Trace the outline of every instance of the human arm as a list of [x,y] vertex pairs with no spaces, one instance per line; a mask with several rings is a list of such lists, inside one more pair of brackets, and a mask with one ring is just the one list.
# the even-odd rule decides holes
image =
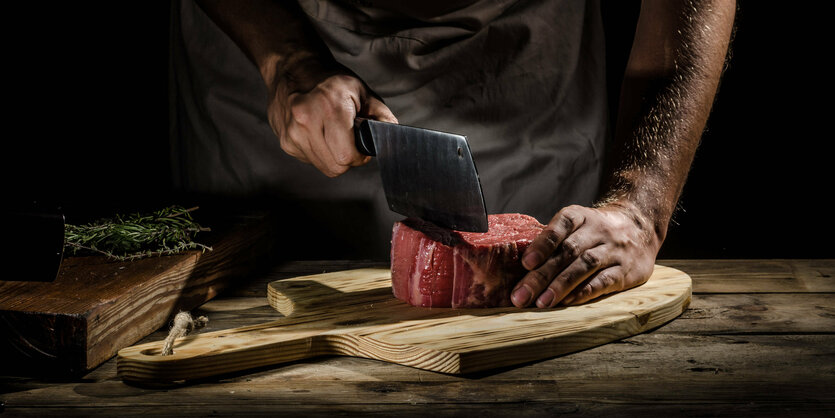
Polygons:
[[615,136],[615,151],[608,188],[602,199],[593,207],[569,206],[558,212],[523,255],[523,264],[529,271],[514,289],[511,299],[515,306],[523,307],[535,302],[538,307],[579,304],[605,294],[630,288],[646,282],[652,272],[656,256],[666,236],[668,224],[682,190],[713,101],[723,68],[734,19],[736,5],[734,0],[644,0],[642,5],[634,40],[624,77]]
[[269,95],[268,120],[284,151],[295,158],[311,164],[330,177],[338,176],[352,167],[364,164],[371,158],[359,153],[354,144],[353,125],[356,115],[396,123],[396,119],[386,105],[379,99],[351,72],[336,62],[330,52],[313,29],[295,2],[262,0],[236,1],[203,0],[198,3],[206,13],[243,51],[258,69],[265,83]]

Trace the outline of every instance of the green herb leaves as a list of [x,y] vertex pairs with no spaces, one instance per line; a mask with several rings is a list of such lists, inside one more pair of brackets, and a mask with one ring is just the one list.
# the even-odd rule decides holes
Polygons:
[[193,241],[194,234],[211,230],[201,226],[193,220],[190,213],[198,208],[185,209],[179,206],[171,206],[149,214],[132,214],[124,216],[118,215],[111,219],[102,219],[92,223],[78,226],[67,224],[65,228],[65,250],[69,255],[87,252],[102,254],[117,260],[133,260],[153,256],[174,254],[186,250],[200,248],[204,250],[212,250],[207,246]]

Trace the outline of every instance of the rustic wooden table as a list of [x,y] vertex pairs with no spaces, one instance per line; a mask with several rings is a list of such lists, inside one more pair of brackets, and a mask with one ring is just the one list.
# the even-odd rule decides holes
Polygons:
[[[80,379],[56,379],[0,377],[0,415],[11,416],[89,415],[100,416],[176,415],[180,416],[231,415],[378,415],[491,416],[594,415],[680,415],[833,416],[835,407],[835,260],[660,260],[662,264],[685,271],[694,279],[692,306],[678,319],[653,331],[591,349],[543,361],[463,377],[440,374],[372,360],[340,357],[329,357],[281,365],[169,387],[143,387],[125,384],[116,375],[116,360],[112,359]],[[278,315],[266,301],[266,283],[278,279],[324,272],[371,266],[370,262],[287,262],[202,306],[197,312],[211,318],[206,330],[217,330],[269,321]],[[142,342],[162,340],[167,332],[160,329]]]

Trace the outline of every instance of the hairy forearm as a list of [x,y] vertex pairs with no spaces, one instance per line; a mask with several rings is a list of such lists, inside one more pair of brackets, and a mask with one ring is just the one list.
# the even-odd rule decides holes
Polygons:
[[723,68],[734,19],[735,0],[688,0],[682,1],[644,0],[622,88],[609,188],[598,205],[624,205],[640,214],[634,221],[651,230],[659,246],[666,236],[667,227],[680,195],[711,108]]
[[326,75],[336,73],[340,70],[327,48],[315,32],[295,2],[285,1],[253,0],[243,1],[198,0],[199,5],[206,13],[242,50],[257,67],[270,91],[274,93],[277,88],[286,88],[288,93],[308,90],[314,86]]

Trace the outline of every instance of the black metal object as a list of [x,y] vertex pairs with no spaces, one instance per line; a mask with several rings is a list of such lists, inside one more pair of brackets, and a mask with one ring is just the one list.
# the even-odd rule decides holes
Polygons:
[[366,155],[376,156],[380,167],[382,180],[387,200],[392,211],[411,217],[418,217],[444,227],[463,231],[484,232],[488,230],[486,209],[478,174],[465,136],[438,131],[358,118],[354,127],[358,151]]
[[40,205],[36,203],[28,203],[15,207],[8,207],[0,210],[0,224],[4,225],[3,230],[9,232],[4,239],[0,241],[0,265],[5,267],[0,275],[0,280],[11,281],[55,281],[63,258],[65,218],[60,208]]

